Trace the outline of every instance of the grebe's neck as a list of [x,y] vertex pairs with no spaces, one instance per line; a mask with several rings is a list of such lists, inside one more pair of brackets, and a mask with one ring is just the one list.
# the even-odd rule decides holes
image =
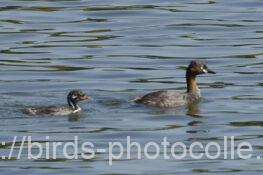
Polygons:
[[196,83],[196,75],[191,74],[191,72],[187,70],[186,74],[187,88],[187,93],[190,93],[195,94],[199,96],[200,96],[200,91]]
[[80,107],[78,106],[76,101],[72,100],[70,96],[68,96],[67,99],[68,104],[70,109],[73,110],[73,111],[78,109]]
[[72,111],[74,112],[72,113],[76,113],[81,111],[82,109],[77,105],[76,104],[76,109]]

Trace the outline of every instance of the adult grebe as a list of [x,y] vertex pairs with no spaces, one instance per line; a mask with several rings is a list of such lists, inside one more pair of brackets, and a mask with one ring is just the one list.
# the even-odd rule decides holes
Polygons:
[[146,105],[160,107],[175,107],[184,105],[195,102],[196,101],[201,97],[200,91],[196,83],[196,76],[200,74],[211,73],[211,74],[215,74],[215,72],[209,69],[208,68],[205,64],[198,60],[194,60],[196,61],[191,61],[186,71],[187,92],[183,93],[178,93],[177,91],[173,90],[166,90],[154,92],[147,94],[142,97],[141,97],[134,99],[134,102],[139,103],[145,104]]

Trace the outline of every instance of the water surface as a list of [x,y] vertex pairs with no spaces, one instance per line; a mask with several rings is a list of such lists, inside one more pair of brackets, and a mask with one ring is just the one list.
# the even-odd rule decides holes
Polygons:
[[[91,140],[97,147],[106,148],[109,141],[125,142],[126,135],[142,144],[148,141],[160,142],[163,137],[168,137],[171,142],[182,141],[187,145],[195,141],[206,143],[214,140],[222,145],[223,136],[234,136],[240,141],[250,142],[259,156],[262,152],[262,106],[263,98],[262,94],[263,54],[262,48],[263,2],[259,0],[230,1],[226,0],[203,0],[171,1],[146,0],[122,1],[102,0],[98,1],[82,0],[53,1],[47,0],[2,0],[0,4],[0,95],[1,141],[11,142],[14,136],[32,136],[33,141],[44,141],[47,134],[55,141],[71,141],[76,134],[82,142]],[[99,154],[92,160],[68,160],[61,157],[57,161],[45,160],[27,160],[24,152],[21,160],[0,160],[0,167],[3,174],[150,174],[212,174],[216,173],[243,174],[260,174],[263,170],[261,161],[254,157],[249,160],[211,160],[205,159],[165,160],[161,158],[154,160],[125,160],[114,161],[113,166],[108,166],[108,154]],[[130,100],[134,97],[159,89],[170,89],[185,90],[185,68],[190,61],[199,57],[216,71],[217,75],[203,75],[197,79],[203,96],[203,101],[194,107],[165,110],[134,105]],[[76,116],[45,116],[30,117],[21,113],[21,109],[30,106],[64,104],[68,91],[74,88],[82,88],[94,99],[89,103],[81,103],[84,112]],[[2,147],[0,152],[7,153],[9,147]]]

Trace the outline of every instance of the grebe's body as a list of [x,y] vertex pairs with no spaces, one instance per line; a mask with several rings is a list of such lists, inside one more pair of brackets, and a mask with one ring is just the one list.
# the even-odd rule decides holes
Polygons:
[[171,107],[175,107],[189,104],[195,102],[200,99],[201,96],[200,91],[196,83],[196,76],[200,74],[209,73],[215,74],[215,72],[211,70],[204,64],[200,61],[192,61],[188,67],[186,73],[187,88],[187,92],[183,93],[178,93],[177,91],[173,90],[166,90],[154,92],[147,94],[142,97],[136,98],[133,102],[140,103],[151,106],[162,107],[167,107],[167,108]]
[[77,103],[81,101],[89,99],[89,97],[84,94],[81,90],[71,90],[67,97],[67,101],[69,106],[50,106],[44,107],[28,108],[23,111],[25,114],[32,115],[67,115],[76,113],[81,111],[81,109],[78,105]]
[[80,112],[81,110],[80,106],[77,110],[73,110],[66,106],[48,106],[46,107],[40,107],[32,108],[28,108],[24,110],[24,113],[30,115],[68,115]]
[[178,93],[177,91],[173,90],[165,90],[163,91],[158,91],[147,94],[145,96],[141,97],[138,98],[134,100],[136,103],[140,103],[151,106],[162,107],[175,107],[179,106],[186,105],[189,103],[191,103],[196,101],[200,98],[200,94],[188,93]]

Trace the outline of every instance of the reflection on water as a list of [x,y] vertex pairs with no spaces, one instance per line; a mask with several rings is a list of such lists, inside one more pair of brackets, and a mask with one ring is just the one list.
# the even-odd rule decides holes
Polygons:
[[200,111],[200,103],[199,105],[200,101],[197,101],[199,102],[189,104],[187,107],[187,111],[186,114],[194,117],[199,116],[201,114]]
[[[90,141],[100,148],[107,148],[107,142],[114,141],[124,142],[127,135],[142,143],[149,141],[160,141],[163,136],[167,137],[172,141],[183,141],[188,145],[193,141],[208,142],[213,140],[222,144],[223,136],[233,135],[239,140],[249,141],[254,147],[256,153],[261,154],[263,141],[261,136],[262,128],[262,67],[263,63],[262,40],[263,9],[261,0],[245,0],[241,1],[215,0],[162,1],[152,0],[119,1],[103,0],[98,1],[78,0],[63,1],[59,0],[2,0],[0,4],[0,95],[1,99],[0,106],[0,139],[8,143],[4,146],[0,146],[0,153],[7,153],[14,135],[19,136],[19,145],[23,135],[31,135],[34,141],[43,141],[47,134],[55,141],[71,141],[77,134],[82,142]],[[248,160],[191,160],[166,161],[162,159],[152,160],[126,160],[114,161],[114,166],[110,167],[107,163],[108,154],[100,154],[92,160],[67,160],[60,155],[57,160],[26,160],[26,153],[22,153],[23,160],[1,160],[0,165],[3,174],[150,174],[212,174],[216,173],[257,174],[263,170],[259,160],[255,158]],[[203,75],[197,78],[203,98],[199,103],[172,109],[150,108],[132,103],[130,100],[145,93],[162,89],[174,89],[185,92],[185,68],[194,58],[200,58],[219,73],[213,76]],[[83,111],[78,115],[45,117],[41,116],[29,117],[21,113],[21,109],[30,106],[41,106],[65,104],[65,98],[69,90],[75,88],[83,89],[94,99],[90,102],[81,104]]]

